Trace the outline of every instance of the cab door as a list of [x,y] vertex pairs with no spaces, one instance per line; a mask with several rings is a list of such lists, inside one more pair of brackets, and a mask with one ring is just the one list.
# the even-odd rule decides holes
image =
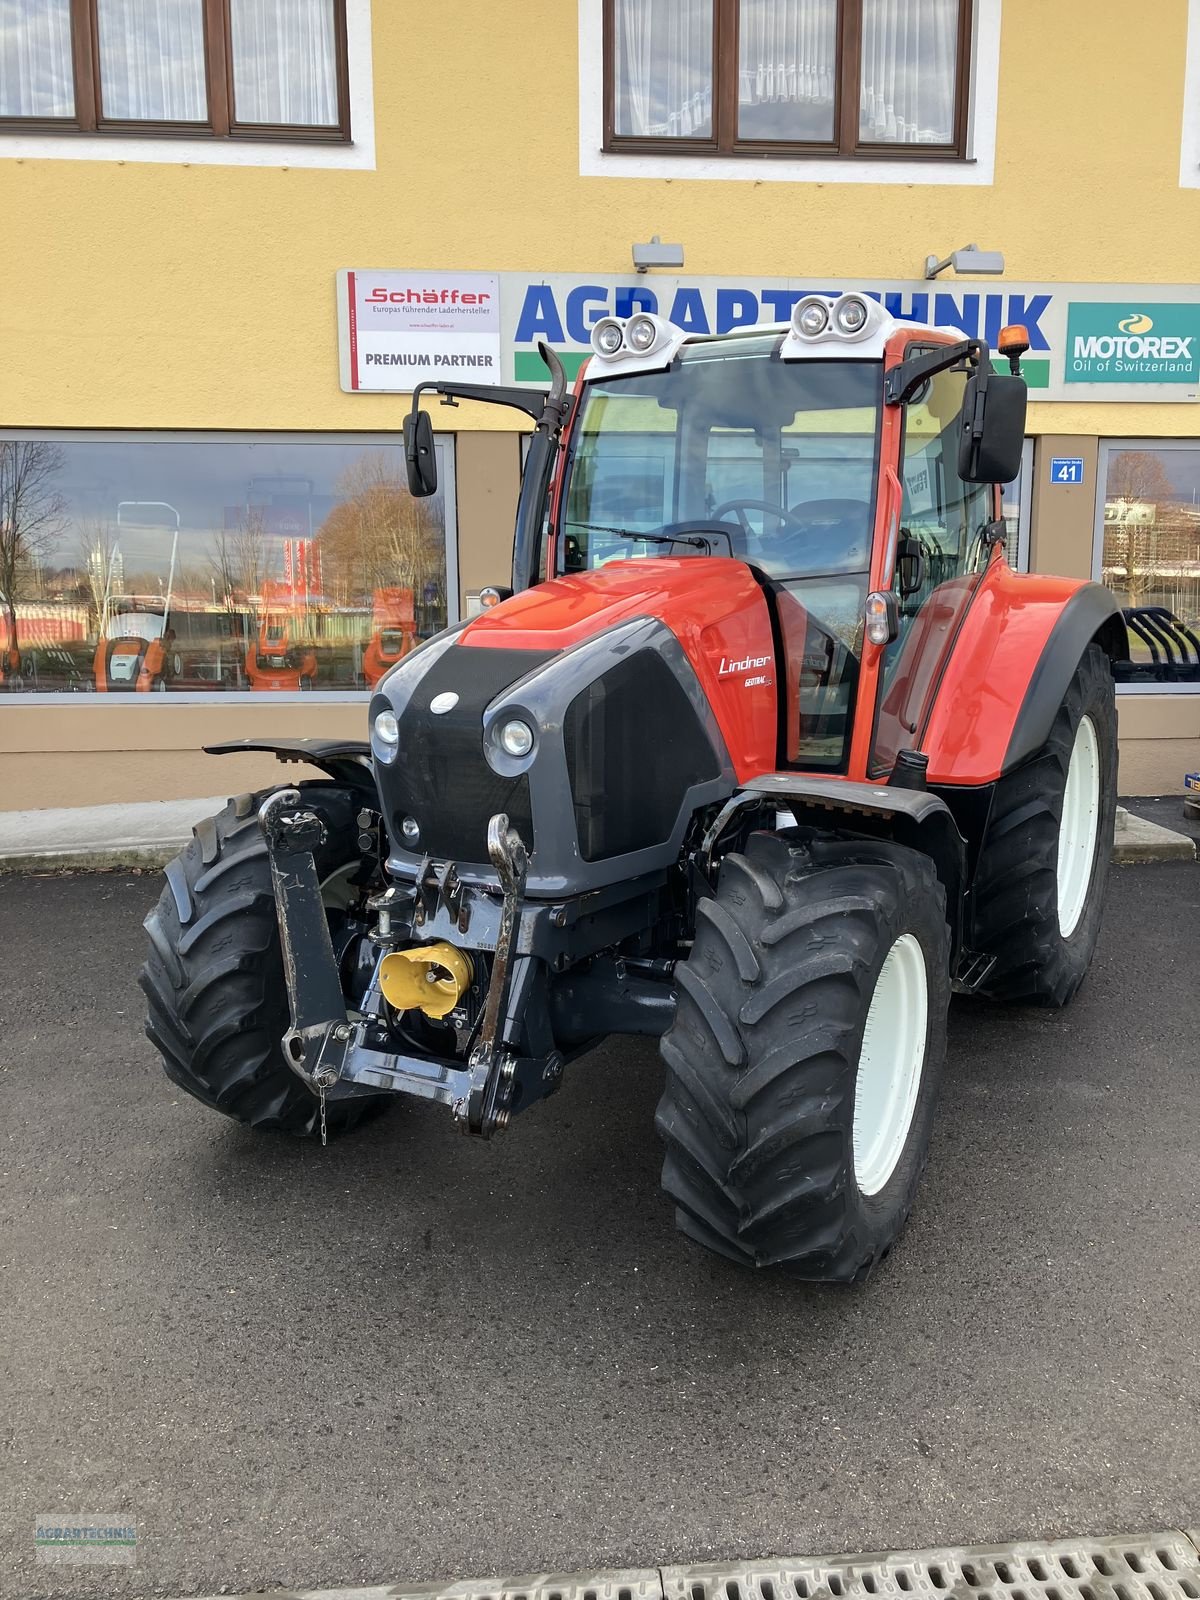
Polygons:
[[963,482],[957,467],[959,424],[968,372],[951,368],[934,374],[904,407],[898,471],[903,492],[893,585],[899,616],[898,636],[886,647],[881,668],[880,697],[870,767],[871,776],[889,774],[901,749],[919,748],[941,672],[991,553],[985,531],[994,514],[994,486]]

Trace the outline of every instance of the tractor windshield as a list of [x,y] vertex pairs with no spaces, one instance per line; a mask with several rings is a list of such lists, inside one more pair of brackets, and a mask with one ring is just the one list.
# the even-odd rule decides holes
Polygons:
[[669,371],[598,379],[587,384],[572,434],[558,549],[559,571],[585,571],[615,560],[657,555],[728,555],[747,561],[775,580],[775,607],[788,661],[786,759],[808,769],[841,770],[845,763],[862,643],[863,602],[867,591],[877,478],[883,366],[877,360],[779,361],[780,334],[754,334],[685,346]]
[[599,379],[587,384],[575,426],[560,541],[560,569],[577,571],[636,556],[697,553],[732,554],[778,579],[865,572],[869,564],[882,373],[878,361],[778,361],[779,334],[747,336],[685,346],[669,371]]

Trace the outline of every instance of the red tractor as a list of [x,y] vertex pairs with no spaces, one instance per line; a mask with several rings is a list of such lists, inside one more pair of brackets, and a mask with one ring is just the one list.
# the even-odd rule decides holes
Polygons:
[[[173,1081],[210,1106],[253,1127],[332,1136],[396,1095],[441,1102],[466,1132],[486,1138],[560,1086],[565,1066],[610,1032],[659,1036],[666,1078],[656,1124],[666,1147],[663,1184],[685,1234],[736,1262],[827,1280],[858,1281],[886,1254],[903,1227],[926,1159],[952,992],[1062,1007],[1083,981],[1097,938],[1114,821],[1116,750],[1113,668],[1129,651],[1115,600],[1096,584],[1012,572],[997,486],[1016,475],[1024,426],[1023,329],[1000,336],[1009,371],[995,371],[985,342],[891,318],[869,297],[802,297],[787,324],[701,338],[645,314],[600,321],[573,395],[552,352],[547,392],[442,383],[422,387],[525,409],[536,422],[518,510],[511,589],[482,614],[427,641],[382,678],[369,704],[369,741],[235,742],[324,769],[327,779],[238,798],[195,832],[148,923],[148,1030]],[[404,431],[411,489],[436,489],[431,421],[417,393]]]

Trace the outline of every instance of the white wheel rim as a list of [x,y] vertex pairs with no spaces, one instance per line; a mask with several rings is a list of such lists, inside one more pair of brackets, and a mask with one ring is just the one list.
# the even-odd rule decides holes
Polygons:
[[852,1139],[855,1180],[861,1193],[870,1197],[882,1190],[894,1172],[908,1138],[920,1086],[927,1040],[928,980],[923,950],[916,936],[907,933],[900,936],[888,952],[878,976],[866,1020],[856,1082]]
[[1058,841],[1057,872],[1057,896],[1060,933],[1065,939],[1073,933],[1083,913],[1090,884],[1098,832],[1100,804],[1100,756],[1099,743],[1093,722],[1085,715],[1078,725],[1067,774]]

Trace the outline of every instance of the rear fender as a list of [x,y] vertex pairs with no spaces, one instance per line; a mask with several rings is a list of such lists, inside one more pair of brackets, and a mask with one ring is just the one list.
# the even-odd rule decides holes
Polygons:
[[266,739],[246,738],[203,746],[206,753],[216,755],[252,752],[272,753],[282,763],[300,763],[316,767],[337,781],[360,790],[375,804],[376,789],[369,744],[363,741],[310,738]]
[[1109,590],[1093,582],[1014,572],[1000,560],[986,572],[964,619],[938,688],[919,747],[929,756],[928,780],[931,785],[987,785],[1029,758],[1044,743],[1072,676],[1090,643],[1099,642],[1112,660],[1128,659],[1128,640],[1117,602]]
[[773,799],[780,809],[790,812],[798,824],[822,828],[844,828],[849,831],[892,840],[929,856],[946,891],[946,910],[955,961],[961,946],[963,897],[967,886],[966,844],[945,801],[928,791],[896,788],[840,778],[822,779],[784,772],[765,775],[744,785],[739,794]]

